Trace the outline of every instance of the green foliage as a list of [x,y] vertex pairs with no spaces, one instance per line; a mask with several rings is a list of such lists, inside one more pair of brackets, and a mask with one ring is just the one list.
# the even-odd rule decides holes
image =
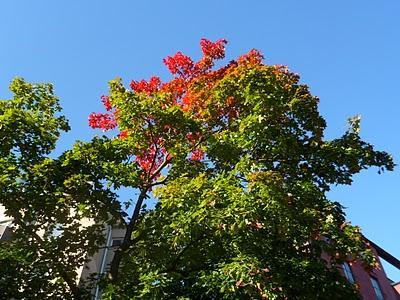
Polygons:
[[[350,129],[341,137],[330,141],[324,139],[325,120],[318,114],[318,99],[299,81],[299,77],[280,66],[262,65],[258,52],[253,52],[216,71],[207,70],[202,73],[185,74],[184,94],[176,96],[173,89],[179,82],[179,77],[172,80],[168,89],[152,92],[127,90],[118,79],[110,82],[109,102],[115,119],[99,114],[92,115],[92,123],[101,128],[120,127],[121,138],[96,137],[91,142],[77,142],[72,149],[55,158],[49,157],[61,132],[69,129],[50,85],[34,85],[17,78],[11,85],[14,99],[0,101],[0,204],[5,207],[6,215],[13,218],[13,241],[0,244],[0,297],[23,299],[85,299],[94,282],[87,282],[87,289],[76,282],[77,270],[104,242],[104,225],[126,227],[126,236],[114,256],[109,274],[100,281],[105,299],[357,299],[357,292],[340,274],[336,266],[350,257],[362,261],[368,269],[374,267],[374,259],[358,228],[346,222],[342,205],[328,200],[325,193],[335,184],[351,184],[353,175],[370,166],[377,166],[380,171],[394,169],[392,158],[359,138],[359,118],[350,119]],[[134,187],[139,192],[133,212],[129,217],[114,192],[121,187]],[[157,203],[154,209],[144,210],[145,200],[151,196]]]

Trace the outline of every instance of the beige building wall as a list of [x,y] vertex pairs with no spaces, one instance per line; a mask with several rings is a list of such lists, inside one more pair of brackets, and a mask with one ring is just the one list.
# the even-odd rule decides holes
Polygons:
[[[79,272],[79,276],[78,280],[82,283],[90,279],[91,275],[96,274],[98,279],[105,275],[109,271],[111,262],[113,258],[115,250],[117,249],[122,242],[124,238],[126,230],[122,228],[118,228],[110,226],[107,226],[104,231],[104,234],[106,238],[105,244],[100,247],[98,252],[94,255],[92,257],[88,257],[88,260],[86,264],[80,268]],[[100,299],[101,292],[100,288],[96,285],[92,291],[93,299]]]

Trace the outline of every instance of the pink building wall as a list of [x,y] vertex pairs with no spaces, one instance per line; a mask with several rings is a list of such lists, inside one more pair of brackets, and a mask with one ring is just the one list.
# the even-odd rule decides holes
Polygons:
[[379,267],[368,273],[359,262],[349,263],[353,274],[353,276],[363,300],[374,300],[378,299],[375,292],[371,282],[371,277],[374,277],[379,283],[383,296],[385,300],[400,300],[400,282],[394,287],[391,282],[387,277],[377,253],[374,248],[372,248],[379,264]]

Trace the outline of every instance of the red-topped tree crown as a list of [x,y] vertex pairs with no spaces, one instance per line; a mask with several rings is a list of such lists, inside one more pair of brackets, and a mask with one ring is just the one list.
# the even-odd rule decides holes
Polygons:
[[[200,161],[205,157],[205,153],[201,146],[201,142],[207,129],[204,123],[205,118],[227,119],[237,117],[239,112],[233,97],[227,98],[222,105],[215,105],[207,102],[207,92],[215,86],[219,80],[229,73],[234,71],[238,65],[251,64],[261,64],[262,56],[258,51],[253,50],[219,69],[213,70],[214,61],[225,58],[225,46],[228,42],[224,39],[220,39],[214,42],[206,39],[201,39],[200,46],[203,56],[196,62],[181,52],[177,52],[175,55],[166,57],[163,61],[173,77],[170,81],[164,82],[157,76],[153,76],[149,80],[131,81],[130,85],[131,91],[126,92],[131,95],[124,102],[130,102],[135,97],[136,101],[142,103],[143,99],[147,99],[147,107],[153,111],[157,105],[160,110],[177,110],[195,120],[203,122],[203,126],[195,130],[179,128],[178,124],[168,123],[143,109],[139,111],[127,122],[125,116],[128,109],[124,108],[125,103],[119,102],[117,95],[102,96],[101,99],[108,113],[92,113],[89,117],[89,125],[93,128],[98,128],[105,131],[115,129],[120,129],[119,138],[126,138],[130,135],[141,132],[147,142],[139,152],[135,153],[136,161],[142,170],[152,178],[158,177],[153,173],[158,171],[163,162],[171,160],[174,154],[167,151],[167,145],[171,139],[179,140],[183,138],[182,144],[186,145],[188,159],[194,161]],[[156,129],[157,125],[163,125],[162,130]],[[210,106],[215,113],[210,116]],[[143,122],[139,127],[138,122]],[[187,130],[186,134],[181,130]]]

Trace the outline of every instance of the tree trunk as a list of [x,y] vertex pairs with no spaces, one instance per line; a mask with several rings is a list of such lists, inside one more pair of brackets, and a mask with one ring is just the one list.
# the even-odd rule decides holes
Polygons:
[[116,282],[118,279],[119,270],[122,259],[124,253],[128,250],[132,243],[132,233],[135,227],[136,223],[138,217],[144,200],[147,196],[147,190],[143,189],[140,193],[137,200],[133,214],[129,223],[127,226],[126,231],[123,242],[120,247],[116,250],[112,261],[110,267],[109,278],[112,283]]

